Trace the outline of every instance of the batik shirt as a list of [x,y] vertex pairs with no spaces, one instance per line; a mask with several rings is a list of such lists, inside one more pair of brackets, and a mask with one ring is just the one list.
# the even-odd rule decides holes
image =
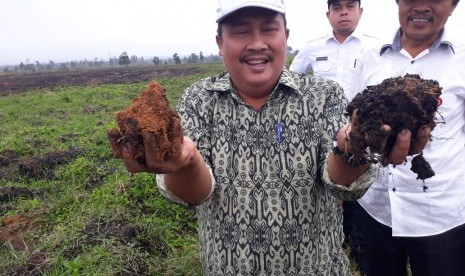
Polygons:
[[[361,197],[373,180],[377,170],[374,166],[347,188],[331,182],[325,168],[326,160],[336,134],[346,121],[344,111],[347,103],[341,87],[335,82],[312,76],[295,73],[284,70],[276,87],[264,105],[257,111],[243,101],[233,87],[227,73],[199,81],[187,89],[178,106],[178,111],[182,117],[185,134],[193,139],[211,170],[214,184],[210,196],[201,204],[196,207],[204,275],[349,275],[348,260],[341,249],[343,237],[340,199],[355,199]],[[162,193],[174,200],[178,200],[167,190],[162,177],[158,177],[158,184]]]

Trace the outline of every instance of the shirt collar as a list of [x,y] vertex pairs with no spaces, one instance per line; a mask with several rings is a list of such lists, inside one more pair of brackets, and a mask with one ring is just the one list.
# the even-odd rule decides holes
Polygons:
[[[350,39],[355,38],[353,39],[363,40],[364,34],[361,30],[360,28],[356,28],[352,33],[352,34],[347,37],[345,41],[349,41]],[[330,40],[339,43],[334,34],[334,32],[332,32],[327,35],[327,42]]]
[[[233,90],[229,73],[224,71],[223,73],[211,78],[211,82],[205,88],[210,91],[229,92]],[[298,82],[295,78],[295,74],[292,74],[288,69],[284,68],[279,80],[277,88],[275,88],[275,92],[279,87],[283,91],[293,91],[299,94],[303,93],[300,91]]]
[[[402,50],[402,46],[401,41],[402,30],[399,28],[395,34],[394,38],[392,42],[393,43],[387,43],[382,46],[380,50],[380,56],[384,54],[388,49],[392,49],[394,51],[399,52]],[[450,48],[455,55],[455,51],[454,46],[450,39],[448,37],[445,28],[440,32],[439,36],[433,43],[429,49],[432,50],[438,49],[439,47],[443,45]]]

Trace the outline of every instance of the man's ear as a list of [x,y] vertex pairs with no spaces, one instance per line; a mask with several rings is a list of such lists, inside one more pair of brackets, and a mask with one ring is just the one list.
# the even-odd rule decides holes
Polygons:
[[218,47],[219,51],[219,53],[218,51],[219,56],[223,56],[222,53],[222,40],[217,34],[216,37],[216,43]]

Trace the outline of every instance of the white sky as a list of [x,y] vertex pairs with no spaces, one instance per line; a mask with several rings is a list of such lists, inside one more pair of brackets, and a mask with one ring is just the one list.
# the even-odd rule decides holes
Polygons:
[[[107,59],[111,56],[118,56],[125,50],[129,55],[144,56],[144,58],[161,57],[170,57],[177,52],[181,57],[202,51],[204,55],[217,54],[217,47],[215,42],[216,26],[215,20],[217,0],[0,0],[0,65],[12,65],[27,61],[44,63],[77,60]],[[326,0],[285,0],[290,37],[287,44],[294,49],[300,49],[306,41],[328,32],[330,27],[325,14],[327,7]],[[380,37],[392,34],[398,25],[397,6],[394,0],[361,0],[364,13],[359,26],[367,33]],[[459,28],[465,26],[465,4],[460,3],[447,24],[448,28],[459,35]]]

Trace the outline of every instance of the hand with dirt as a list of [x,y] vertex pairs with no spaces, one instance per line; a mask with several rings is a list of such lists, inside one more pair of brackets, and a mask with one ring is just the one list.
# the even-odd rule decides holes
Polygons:
[[[383,163],[397,165],[403,163],[408,155],[420,153],[425,147],[430,138],[431,127],[427,125],[420,127],[415,136],[415,140],[412,140],[412,135],[409,129],[405,129],[397,133],[396,137],[392,145],[389,155],[381,155],[377,158]],[[350,137],[355,133],[359,133],[359,128],[360,126],[359,119],[355,111],[349,123],[338,132],[337,139],[337,145],[340,150],[349,154],[354,155],[358,158],[366,158],[366,152],[361,153],[354,150]],[[378,141],[380,152],[385,152],[385,147],[388,141],[389,136],[392,131],[391,126],[387,124],[382,124],[379,129],[379,134],[376,138]],[[366,140],[373,140],[373,137],[366,136]]]
[[[339,154],[332,154],[327,168],[329,176],[332,181],[341,185],[347,186],[360,177],[368,168],[370,163],[381,162],[386,162],[392,164],[401,164],[412,150],[410,145],[414,145],[414,151],[422,151],[429,139],[431,130],[429,126],[420,129],[416,135],[416,139],[413,143],[411,137],[411,132],[407,130],[402,131],[396,135],[396,138],[389,156],[379,155],[368,156],[372,160],[365,163],[367,157],[365,153],[361,154],[357,154],[352,145],[350,138],[352,133],[358,133],[360,125],[355,112],[349,123],[340,129],[337,135],[336,142],[336,146],[339,150],[338,151],[346,156]],[[382,151],[388,140],[388,134],[392,132],[391,126],[385,124],[381,124],[379,131],[386,134],[382,137],[378,137]],[[355,165],[358,161],[353,158],[360,160],[360,166],[349,165],[348,160]]]
[[[128,171],[132,173],[143,172],[149,172],[159,174],[165,174],[177,172],[190,165],[191,165],[195,158],[199,153],[193,141],[188,137],[183,137],[183,141],[179,150],[166,159],[160,159],[156,156],[149,153],[145,153],[145,158],[144,162],[140,162],[135,156],[134,149],[130,143],[122,143],[121,148],[121,157],[125,164]],[[146,144],[149,141],[145,141]]]
[[153,82],[142,92],[140,97],[133,100],[132,104],[117,113],[116,119],[118,124],[118,128],[111,129],[107,133],[115,157],[122,158],[121,144],[129,144],[135,157],[133,158],[142,164],[146,164],[147,160],[154,160],[161,162],[168,160],[179,151],[183,140],[183,134],[180,117],[170,106],[166,96],[166,91],[158,82]]
[[[413,158],[411,171],[417,173],[418,179],[424,179],[434,176],[434,172],[421,154],[430,136],[430,133],[436,125],[435,116],[440,102],[441,88],[437,81],[423,79],[418,75],[407,74],[403,77],[395,77],[386,79],[377,85],[370,86],[356,95],[354,99],[348,104],[346,115],[351,116],[352,123],[357,125],[357,130],[350,133],[351,152],[357,157],[361,158],[374,153],[384,156],[382,165],[395,164],[403,164],[406,156],[418,154]],[[409,146],[402,141],[410,141]],[[389,131],[386,131],[385,125],[389,126]]]
[[134,100],[132,104],[119,112],[117,118],[118,128],[110,129],[107,134],[115,157],[122,158],[128,171],[132,173],[147,172],[158,174],[164,174],[164,182],[168,190],[186,203],[197,204],[203,201],[210,193],[212,186],[212,179],[208,168],[196,146],[190,138],[183,136],[180,117],[175,111],[170,108],[166,95],[165,89],[158,83],[152,82],[147,89],[143,91],[140,97]]

